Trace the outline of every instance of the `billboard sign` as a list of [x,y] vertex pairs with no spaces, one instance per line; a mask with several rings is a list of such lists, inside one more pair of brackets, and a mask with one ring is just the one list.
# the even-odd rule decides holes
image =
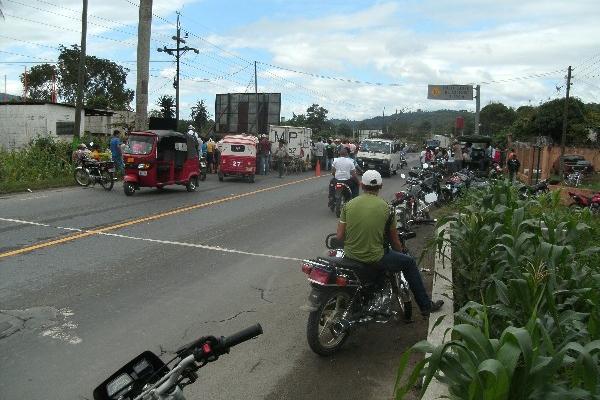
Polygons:
[[469,85],[428,85],[428,94],[427,98],[435,100],[473,100],[473,86]]

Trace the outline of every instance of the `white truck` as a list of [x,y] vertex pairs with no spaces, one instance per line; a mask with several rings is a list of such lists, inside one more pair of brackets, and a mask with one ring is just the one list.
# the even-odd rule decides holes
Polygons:
[[372,169],[379,171],[382,175],[387,177],[397,173],[397,169],[401,169],[401,152],[400,154],[401,145],[399,141],[393,140],[372,138],[363,140],[360,144],[358,152],[356,156],[356,161],[363,170]]
[[310,162],[311,160],[311,141],[312,129],[304,127],[270,125],[269,128],[269,139],[272,143],[272,151],[274,152],[278,145],[279,140],[282,139],[286,141],[289,155],[298,157],[303,156],[304,160]]
[[434,147],[445,148],[447,149],[450,148],[451,142],[449,137],[442,135],[433,135],[431,138],[426,141],[426,146],[429,147],[436,148]]

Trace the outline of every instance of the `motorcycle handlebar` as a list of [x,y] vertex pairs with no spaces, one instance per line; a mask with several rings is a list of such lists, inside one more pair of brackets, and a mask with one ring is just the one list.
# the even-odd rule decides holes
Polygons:
[[253,338],[258,336],[263,333],[262,325],[258,324],[251,326],[231,335],[231,336],[223,338],[221,342],[221,346],[228,349]]

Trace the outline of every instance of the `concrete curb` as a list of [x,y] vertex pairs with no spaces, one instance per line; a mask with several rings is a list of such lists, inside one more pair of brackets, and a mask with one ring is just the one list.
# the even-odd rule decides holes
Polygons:
[[[429,321],[427,341],[436,347],[449,340],[449,335],[444,336],[446,332],[454,326],[454,312],[452,282],[451,249],[450,246],[446,246],[443,250],[443,254],[436,253],[434,267],[433,287],[432,288],[432,299],[436,300],[440,299],[444,300],[444,304],[439,312],[433,313],[430,317]],[[447,397],[449,395],[447,386],[433,377],[422,399],[429,400],[437,399],[443,396]],[[448,228],[449,224],[446,224],[437,230],[438,235],[442,229]],[[443,320],[434,328],[435,324],[441,316],[444,316]]]

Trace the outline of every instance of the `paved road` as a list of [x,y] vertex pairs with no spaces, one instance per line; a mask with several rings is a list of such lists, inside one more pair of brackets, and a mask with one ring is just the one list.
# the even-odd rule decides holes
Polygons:
[[[309,290],[298,260],[323,253],[324,234],[334,231],[336,220],[326,207],[326,177],[316,178],[308,174],[278,178],[271,176],[258,178],[255,184],[231,180],[220,184],[213,175],[193,194],[180,187],[159,192],[147,189],[126,198],[118,185],[110,193],[98,188],[71,188],[0,197],[0,333],[0,399],[89,399],[94,386],[131,358],[147,349],[167,357],[182,343],[206,334],[226,335],[259,321],[266,334],[233,350],[231,354],[201,370],[201,381],[187,388],[188,399],[249,399],[390,398],[399,352],[426,334],[424,321],[397,327],[375,327],[355,334],[336,358],[323,359],[309,351],[305,338],[306,314],[300,310]],[[388,199],[401,184],[399,176],[384,180],[384,197]]]

